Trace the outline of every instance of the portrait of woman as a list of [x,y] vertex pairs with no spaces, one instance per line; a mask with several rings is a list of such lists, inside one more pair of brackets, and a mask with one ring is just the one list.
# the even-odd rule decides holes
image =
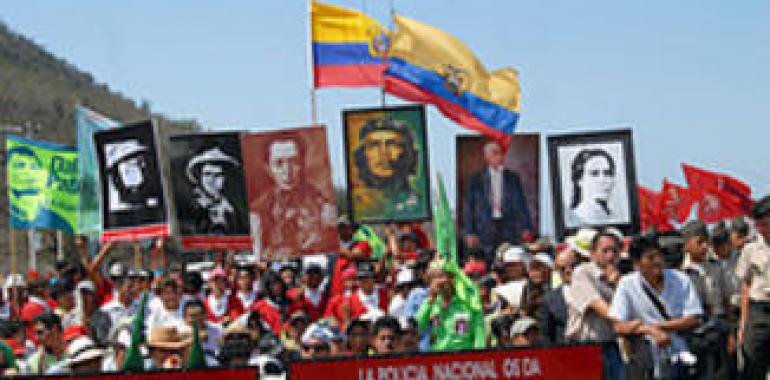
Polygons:
[[561,237],[583,227],[614,226],[625,232],[635,231],[638,227],[639,223],[635,173],[630,130],[549,136],[548,143],[554,215],[557,233]]

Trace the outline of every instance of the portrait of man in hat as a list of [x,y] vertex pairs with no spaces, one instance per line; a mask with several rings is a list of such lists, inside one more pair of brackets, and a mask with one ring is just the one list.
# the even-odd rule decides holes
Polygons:
[[222,133],[190,134],[171,137],[170,151],[177,216],[181,233],[186,236],[202,235],[209,236],[225,236],[248,235],[248,225],[244,179],[239,137],[237,133]]
[[251,228],[255,241],[255,249],[259,251],[263,258],[280,259],[298,255],[327,252],[337,249],[340,243],[336,233],[337,215],[331,180],[331,173],[327,150],[325,128],[311,127],[279,132],[254,133],[243,137],[246,169],[249,174],[249,203]]
[[425,219],[428,215],[430,209],[426,203],[428,195],[427,164],[423,109],[419,107],[401,107],[394,109],[345,111],[345,116],[349,186],[352,216],[355,221],[401,221]]
[[164,223],[167,219],[163,188],[163,177],[161,173],[156,142],[155,127],[152,121],[144,121],[122,127],[99,131],[94,134],[94,141],[99,165],[102,196],[102,210],[105,230],[117,228],[127,228]]

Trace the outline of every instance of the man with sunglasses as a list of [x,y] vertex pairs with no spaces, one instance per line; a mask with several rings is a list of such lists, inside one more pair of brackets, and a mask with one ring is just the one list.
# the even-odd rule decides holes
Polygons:
[[311,359],[329,357],[331,354],[331,343],[332,333],[327,328],[316,325],[312,325],[303,335],[301,339],[301,347],[300,356],[304,359]]
[[565,331],[566,338],[582,342],[597,342],[602,344],[602,360],[605,379],[624,379],[623,368],[613,325],[614,319],[609,314],[609,307],[613,297],[614,289],[620,277],[620,273],[617,266],[621,244],[620,238],[613,232],[604,229],[594,236],[591,246],[591,261],[580,265],[573,271],[572,282],[565,293],[568,315]]
[[63,338],[63,332],[60,317],[52,313],[48,312],[39,315],[35,317],[32,323],[32,331],[37,340],[39,345],[37,350],[32,354],[27,363],[30,374],[43,375],[51,368],[56,366],[64,359],[65,349],[65,344]]

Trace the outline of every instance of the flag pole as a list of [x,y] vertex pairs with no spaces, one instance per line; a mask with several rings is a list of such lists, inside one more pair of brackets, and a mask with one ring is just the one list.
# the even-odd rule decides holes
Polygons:
[[28,270],[36,270],[36,262],[35,241],[34,243],[35,235],[35,229],[31,228],[27,230],[28,250]]
[[14,275],[17,271],[17,262],[16,239],[16,229],[11,227],[9,229],[10,235],[9,233],[9,237],[10,269],[10,273]]
[[62,261],[64,258],[63,241],[63,232],[60,230],[56,230],[56,254],[57,260]]
[[312,44],[313,44],[312,24],[313,20],[312,7],[314,0],[308,0],[307,2],[308,28],[307,26],[308,45],[307,62],[309,70],[310,90],[310,104],[311,122],[313,126],[318,125],[318,117],[315,82],[314,64]]

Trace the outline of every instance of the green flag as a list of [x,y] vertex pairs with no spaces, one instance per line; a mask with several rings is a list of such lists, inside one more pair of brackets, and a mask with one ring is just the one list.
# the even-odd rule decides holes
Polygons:
[[190,352],[188,358],[187,369],[201,369],[206,368],[206,364],[205,355],[200,340],[199,331],[196,325],[193,324],[193,340],[191,345]]
[[140,307],[133,319],[131,331],[131,344],[127,352],[121,368],[122,371],[139,372],[145,371],[144,360],[141,354],[140,347],[144,340],[145,314],[146,306],[148,295],[145,293],[140,304]]
[[441,257],[446,261],[457,264],[457,255],[456,242],[453,218],[450,210],[445,190],[442,176],[439,173],[438,178],[439,192],[438,203],[435,207],[435,213],[436,243],[437,249]]
[[385,253],[387,249],[387,245],[371,227],[365,224],[361,224],[356,232],[353,237],[353,241],[366,241],[369,245],[372,251],[372,258],[376,259],[380,259]]
[[77,232],[80,196],[77,153],[76,148],[9,135],[6,140],[7,160],[7,177],[10,220],[11,226],[15,228],[26,228],[57,229],[71,234]]
[[460,268],[457,259],[457,252],[454,223],[447,198],[442,176],[438,174],[439,195],[434,214],[435,216],[434,222],[436,229],[436,243],[437,249],[443,261],[443,270],[452,274],[454,278],[454,284],[456,297],[476,310],[481,310],[482,306],[479,287],[470,279],[468,278]]

